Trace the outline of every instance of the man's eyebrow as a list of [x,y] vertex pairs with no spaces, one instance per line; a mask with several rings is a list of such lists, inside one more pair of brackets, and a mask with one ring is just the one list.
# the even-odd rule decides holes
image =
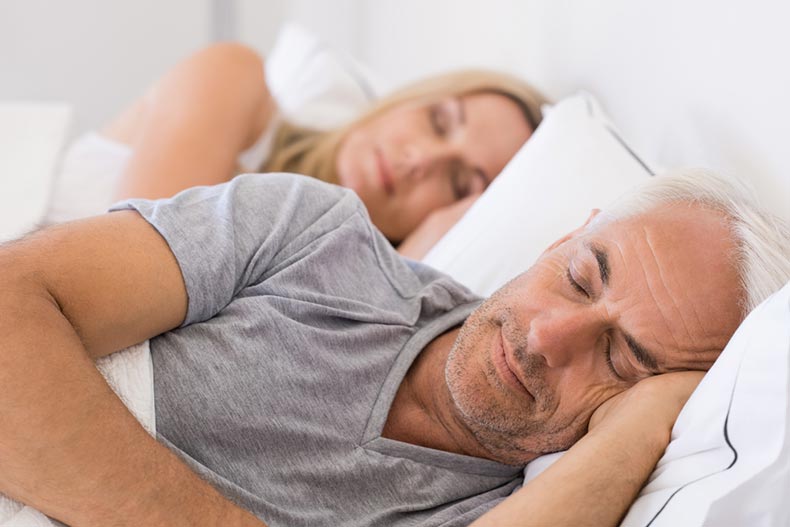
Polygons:
[[629,348],[637,361],[653,373],[658,373],[658,364],[654,355],[641,345],[630,335],[626,333],[623,333],[624,337]]
[[[650,371],[654,373],[658,371],[658,363],[654,355],[627,333],[623,332],[624,338],[630,350],[638,362]],[[603,286],[607,287],[609,283],[610,271],[608,253],[604,247],[596,243],[588,242],[585,245],[593,254],[597,262],[600,276]]]
[[607,287],[609,283],[610,271],[608,254],[605,248],[595,243],[586,243],[585,245],[594,255],[598,264],[599,273],[603,286]]

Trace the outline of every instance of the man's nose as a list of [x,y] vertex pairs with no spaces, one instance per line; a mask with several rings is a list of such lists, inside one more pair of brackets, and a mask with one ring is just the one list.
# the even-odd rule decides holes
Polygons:
[[583,355],[594,350],[598,326],[588,315],[577,310],[555,310],[542,313],[530,321],[528,339],[528,352],[543,356],[547,366],[557,368],[565,367],[577,360],[582,360]]

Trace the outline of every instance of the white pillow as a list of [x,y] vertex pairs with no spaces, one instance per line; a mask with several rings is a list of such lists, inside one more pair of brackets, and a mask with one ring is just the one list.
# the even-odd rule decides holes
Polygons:
[[602,207],[630,188],[646,180],[653,173],[626,145],[594,99],[588,94],[581,94],[562,101],[549,110],[533,135],[467,213],[434,247],[424,258],[424,262],[445,272],[479,294],[487,296],[511,278],[528,268],[551,243],[584,223],[593,208]]
[[369,69],[349,55],[333,49],[303,27],[293,24],[285,24],[279,33],[274,46],[266,58],[265,67],[267,84],[283,116],[296,124],[318,129],[330,129],[343,125],[363,112],[381,93],[380,84]]
[[723,525],[774,526],[790,524],[790,501],[786,498],[790,490],[790,425],[788,400],[790,383],[790,282],[785,287],[761,304],[746,318],[683,409],[673,429],[672,440],[647,484],[623,521],[623,526],[716,526]]

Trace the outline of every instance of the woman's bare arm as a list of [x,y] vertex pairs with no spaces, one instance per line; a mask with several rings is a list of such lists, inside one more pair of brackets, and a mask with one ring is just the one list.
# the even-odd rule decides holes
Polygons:
[[276,106],[266,86],[262,59],[251,49],[236,43],[224,43],[211,46],[193,55],[175,67],[158,81],[135,108],[134,127],[127,133],[132,149],[132,155],[119,183],[116,198],[139,197],[153,199],[172,196],[179,191],[192,186],[214,184],[226,181],[234,175],[238,154],[253,143],[269,123]]
[[669,443],[672,427],[681,409],[702,377],[701,372],[678,372],[648,378],[608,401],[598,409],[591,420],[589,432],[550,467],[475,522],[472,527],[490,527],[507,525],[513,527],[541,527],[548,526],[601,527],[618,525],[647,479]]
[[91,360],[180,325],[186,314],[187,296],[179,268],[167,244],[153,228],[135,212],[121,212],[58,226],[0,247],[0,406],[0,491],[66,523],[81,526],[120,525],[181,526],[207,525],[262,526],[261,522],[229,502],[187,468],[173,453],[149,436],[109,388]]
[[437,242],[457,223],[480,196],[480,194],[474,194],[445,207],[434,211],[411,233],[397,247],[398,253],[405,257],[415,260],[420,260],[425,257]]

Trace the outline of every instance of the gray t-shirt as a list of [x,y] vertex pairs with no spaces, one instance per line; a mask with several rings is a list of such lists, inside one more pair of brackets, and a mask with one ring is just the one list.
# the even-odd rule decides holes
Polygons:
[[380,435],[398,386],[418,353],[434,338],[462,322],[481,300],[445,275],[426,266],[402,259],[370,222],[364,207],[353,192],[298,175],[243,175],[224,185],[187,190],[171,200],[152,202],[135,199],[117,208],[135,208],[163,235],[179,262],[190,302],[183,327],[151,339],[158,438],[180,455],[192,468],[238,504],[273,526],[465,526],[512,492],[522,479],[518,468],[387,439]]

